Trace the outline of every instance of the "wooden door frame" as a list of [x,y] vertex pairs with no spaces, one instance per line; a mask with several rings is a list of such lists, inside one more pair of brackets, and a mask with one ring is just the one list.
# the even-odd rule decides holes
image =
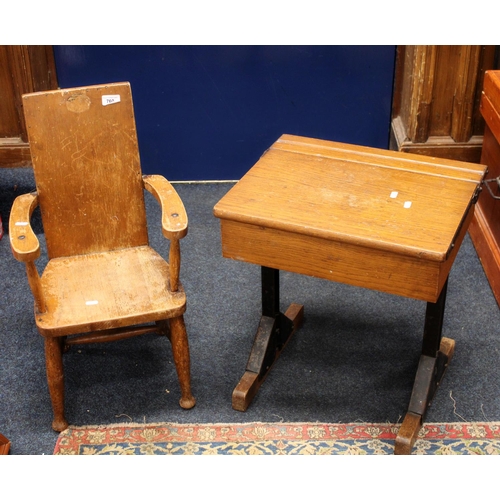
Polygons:
[[480,162],[484,128],[484,122],[479,111],[479,106],[485,70],[494,68],[498,62],[496,56],[496,46],[466,46],[423,45],[419,46],[398,46],[395,73],[391,127],[390,148],[394,150],[473,162]]
[[58,89],[58,86],[54,56],[52,46],[32,45],[9,45],[0,47],[0,98],[1,102],[0,109],[2,119],[0,141],[0,167],[26,167],[31,166],[31,159],[22,107],[22,94],[44,90]]

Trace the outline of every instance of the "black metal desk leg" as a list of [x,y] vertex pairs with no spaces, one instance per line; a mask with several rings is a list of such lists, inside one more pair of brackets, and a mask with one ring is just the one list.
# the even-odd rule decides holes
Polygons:
[[234,410],[245,411],[248,407],[278,357],[292,335],[301,325],[303,318],[303,306],[293,303],[283,315],[279,309],[279,270],[262,266],[261,271],[262,295],[262,314],[244,375],[234,390],[232,398],[232,406]]
[[395,454],[410,454],[426,414],[447,367],[453,355],[455,343],[452,339],[442,337],[442,332],[447,286],[448,281],[446,281],[436,303],[427,303],[422,349],[408,410],[397,437],[395,447]]

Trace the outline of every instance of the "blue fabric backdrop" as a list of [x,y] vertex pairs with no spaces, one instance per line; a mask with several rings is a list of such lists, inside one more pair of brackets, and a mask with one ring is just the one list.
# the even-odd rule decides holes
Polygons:
[[144,173],[161,173],[171,180],[231,180],[240,178],[281,134],[287,133],[383,148],[388,147],[395,54],[395,46],[54,46],[60,88],[123,81],[130,81],[132,88],[142,163]]

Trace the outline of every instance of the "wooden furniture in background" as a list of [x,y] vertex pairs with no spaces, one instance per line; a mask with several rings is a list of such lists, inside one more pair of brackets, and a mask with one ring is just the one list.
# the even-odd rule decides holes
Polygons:
[[475,214],[470,227],[470,235],[486,274],[498,304],[500,304],[500,71],[488,71],[485,76],[480,109],[486,123],[482,153],[481,162],[488,166],[488,172],[483,190],[479,198]]
[[[183,316],[186,306],[186,297],[179,279],[180,259],[179,240],[187,234],[188,220],[183,204],[171,184],[160,175],[142,176],[130,86],[127,82],[114,84],[36,93],[22,96],[37,190],[16,198],[11,213],[9,225],[11,246],[15,257],[26,264],[28,279],[35,301],[36,326],[44,338],[48,384],[54,412],[53,429],[60,432],[68,426],[64,413],[63,349],[69,345],[117,340],[149,332],[165,333],[170,340],[181,389],[180,405],[187,409],[194,406],[195,401],[191,393],[189,347]],[[162,208],[162,232],[170,241],[169,264],[149,246],[143,188],[154,194]],[[49,261],[40,278],[34,262],[40,254],[39,243],[28,222],[36,205],[40,205]]]
[[8,455],[10,450],[10,441],[2,434],[0,434],[0,455]]
[[480,161],[484,124],[479,109],[479,104],[484,72],[495,66],[495,46],[398,46],[397,53],[391,128],[391,149],[401,151],[466,161],[476,162]]
[[31,166],[30,152],[22,107],[22,94],[46,90],[57,89],[57,81],[55,64],[52,46],[43,46],[14,45],[0,47],[0,167],[16,167]]
[[473,214],[474,206],[486,168],[480,165],[349,145],[288,135],[283,135],[214,207],[214,215],[220,219],[223,256],[262,266],[262,315],[245,372],[233,393],[233,409],[245,411],[295,329],[299,327],[303,313],[302,305],[293,304],[284,315],[279,310],[279,271],[284,270],[427,301],[423,346],[408,410],[396,442],[395,453],[409,453],[446,367],[453,353],[454,340],[441,337],[448,276]]

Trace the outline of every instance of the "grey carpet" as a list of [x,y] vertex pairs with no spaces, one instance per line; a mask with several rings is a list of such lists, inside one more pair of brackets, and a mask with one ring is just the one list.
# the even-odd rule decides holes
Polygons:
[[[178,406],[179,392],[168,339],[151,335],[113,343],[73,348],[65,356],[67,418],[72,425],[89,425],[128,422],[236,422],[255,421],[400,422],[407,408],[421,345],[426,303],[289,273],[281,273],[281,304],[283,311],[292,301],[305,305],[305,324],[293,337],[246,413],[231,408],[231,394],[245,368],[260,314],[260,268],[221,257],[219,222],[212,214],[213,207],[232,185],[212,183],[208,184],[175,184],[189,215],[189,233],[181,244],[182,261],[181,278],[189,300],[185,319],[191,347],[192,383],[197,405],[187,412]],[[471,240],[466,237],[451,271],[443,334],[456,340],[456,353],[427,415],[428,422],[481,421],[500,421],[500,373],[499,367],[500,313]],[[11,454],[51,455],[58,435],[51,430],[52,413],[45,375],[43,340],[35,328],[32,300],[23,265],[13,258],[6,233],[0,243],[0,431],[12,441]],[[5,230],[14,197],[35,188],[31,169],[0,169],[0,210]],[[147,204],[151,245],[166,257],[169,245],[161,236],[158,205],[148,193]],[[35,211],[33,224],[43,246],[44,241],[39,214]],[[41,271],[47,259],[43,252],[38,264]]]

